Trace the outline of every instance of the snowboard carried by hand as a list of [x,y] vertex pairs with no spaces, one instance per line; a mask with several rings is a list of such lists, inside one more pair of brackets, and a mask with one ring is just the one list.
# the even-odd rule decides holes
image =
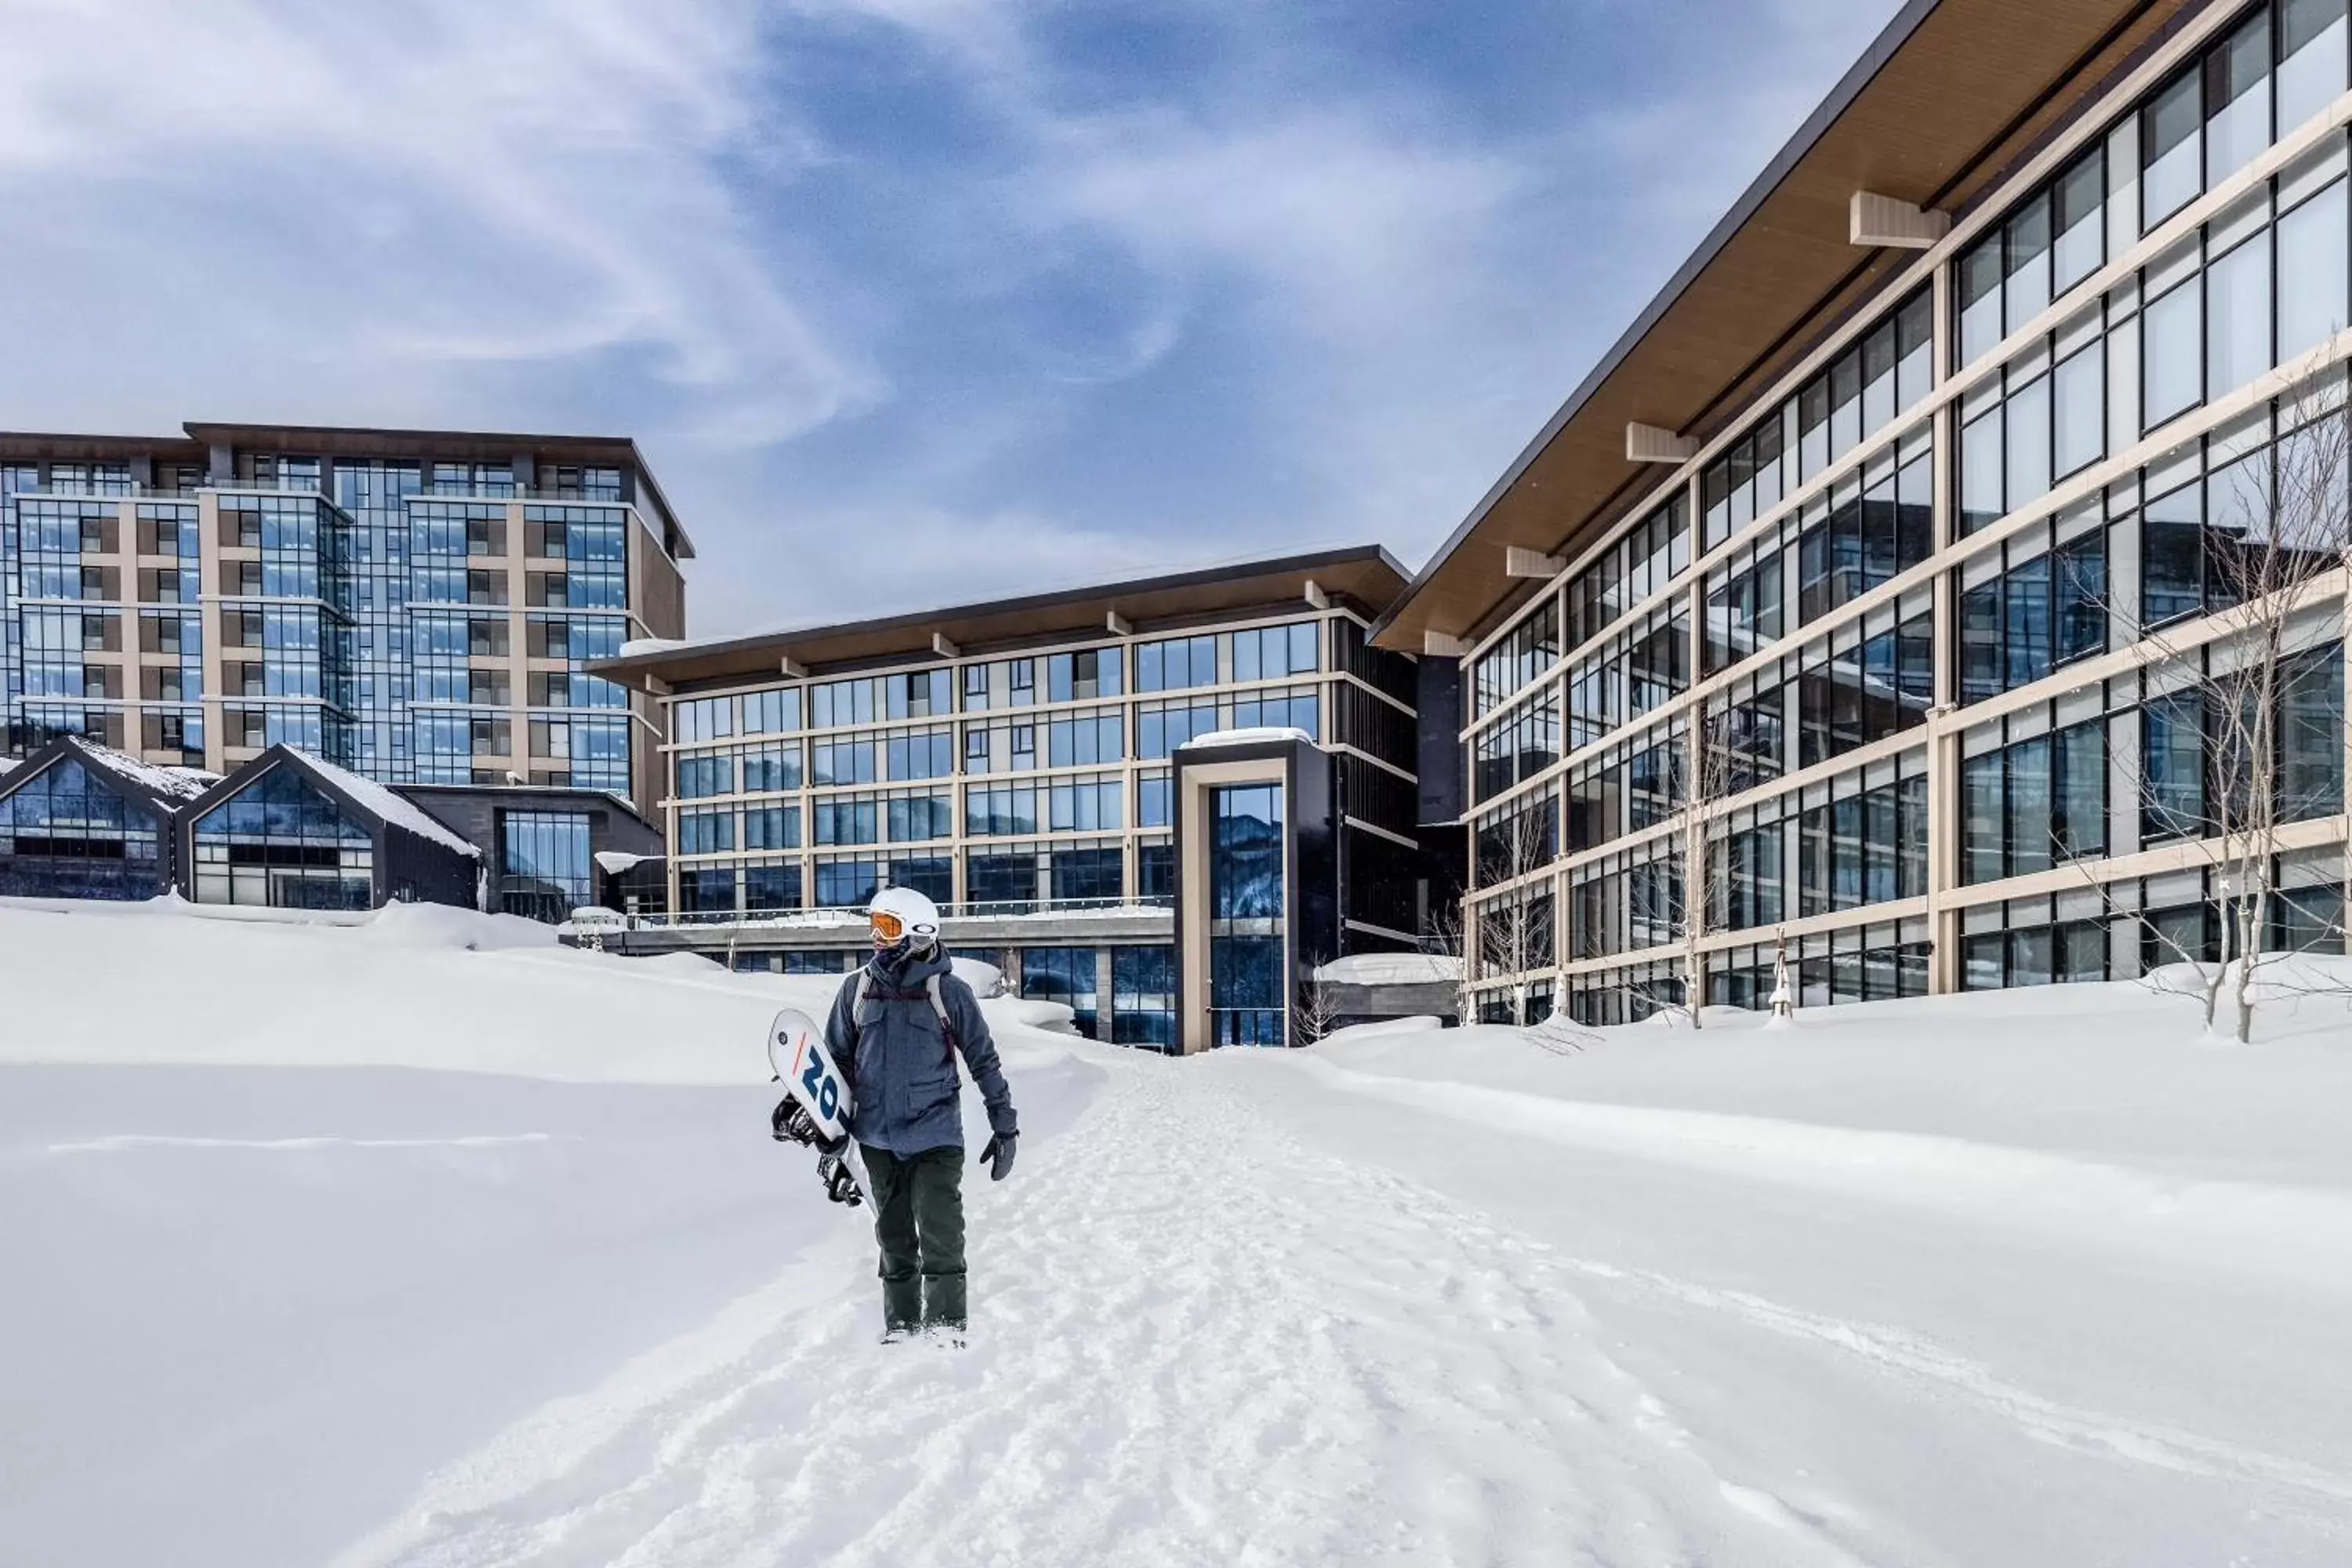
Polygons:
[[768,1029],[767,1052],[777,1079],[785,1086],[786,1098],[778,1103],[771,1120],[773,1135],[779,1141],[802,1143],[819,1150],[819,1175],[832,1201],[856,1207],[871,1187],[847,1125],[856,1107],[852,1089],[826,1046],[821,1027],[805,1012],[789,1008],[778,1012]]

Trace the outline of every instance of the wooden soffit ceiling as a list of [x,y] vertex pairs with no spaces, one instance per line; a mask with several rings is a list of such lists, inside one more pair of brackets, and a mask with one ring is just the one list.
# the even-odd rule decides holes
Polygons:
[[2198,6],[2190,0],[1911,0],[1411,584],[1377,629],[1381,645],[1418,653],[1426,631],[1473,637],[1535,588],[1504,573],[1508,547],[1570,554],[1654,481],[1655,471],[1625,459],[1625,426],[1634,421],[1706,438],[1912,260],[1916,253],[1859,247],[1849,243],[1849,201],[1861,189],[1958,214],[2115,71]]

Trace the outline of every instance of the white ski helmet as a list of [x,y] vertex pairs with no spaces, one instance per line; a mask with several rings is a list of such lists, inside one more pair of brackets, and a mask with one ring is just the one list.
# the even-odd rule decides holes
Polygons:
[[908,939],[917,949],[936,943],[940,931],[940,912],[931,900],[913,889],[895,886],[881,889],[869,903],[869,915],[877,944],[891,945],[902,939]]

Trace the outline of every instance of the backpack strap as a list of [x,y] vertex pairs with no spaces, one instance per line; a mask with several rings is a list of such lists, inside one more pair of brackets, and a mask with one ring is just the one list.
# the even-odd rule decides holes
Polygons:
[[940,975],[935,973],[926,977],[925,989],[932,1007],[940,1019],[943,1038],[947,1045],[950,1058],[960,1047],[950,1012],[943,999]]
[[853,1018],[856,1009],[861,1009],[871,990],[872,977],[870,970],[861,967],[858,972],[853,1004]]

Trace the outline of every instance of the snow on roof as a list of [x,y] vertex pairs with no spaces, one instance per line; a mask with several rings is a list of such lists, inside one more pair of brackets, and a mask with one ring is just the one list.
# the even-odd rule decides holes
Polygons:
[[19,765],[16,762],[0,757],[0,776],[4,776]]
[[1327,984],[1385,985],[1454,983],[1460,976],[1460,959],[1453,956],[1421,952],[1368,952],[1344,956],[1317,967],[1315,979]]
[[689,643],[683,639],[658,637],[627,639],[619,646],[615,657],[626,658],[652,655],[688,647]]
[[595,852],[593,858],[599,868],[611,876],[621,876],[638,865],[664,858],[608,849]]
[[95,766],[139,786],[152,796],[173,804],[191,801],[219,782],[219,776],[199,769],[151,764],[106,746],[77,738],[73,749],[86,764]]
[[386,787],[356,774],[299,747],[289,747],[309,766],[380,819],[469,858],[479,858],[479,849],[436,818]]
[[1298,742],[1314,744],[1314,737],[1300,727],[1278,726],[1241,728],[1214,731],[1194,737],[1178,749],[1192,749],[1254,744],[1274,742]]

